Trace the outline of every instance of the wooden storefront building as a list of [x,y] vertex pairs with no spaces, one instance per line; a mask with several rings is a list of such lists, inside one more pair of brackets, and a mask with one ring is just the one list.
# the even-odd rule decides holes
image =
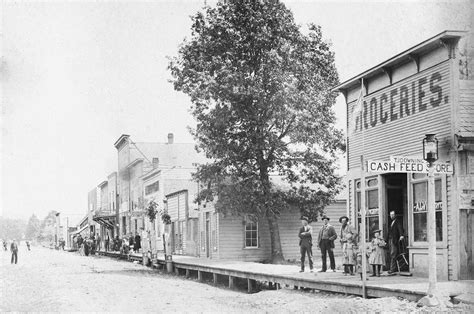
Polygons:
[[[366,160],[388,160],[400,157],[422,159],[422,141],[426,134],[435,133],[439,143],[439,162],[452,164],[453,173],[435,175],[436,226],[438,278],[451,280],[474,279],[472,256],[473,238],[472,228],[474,209],[474,89],[472,78],[462,74],[463,53],[460,49],[460,43],[470,37],[466,32],[454,31],[445,31],[401,53],[339,85],[336,89],[344,94],[346,100],[348,133],[347,142],[347,175],[348,197],[347,212],[351,220],[360,222],[360,200],[361,156]],[[367,172],[365,178],[367,240],[374,229],[382,229],[386,239],[390,221],[389,212],[393,210],[403,222],[407,244],[410,272],[420,275],[427,275],[429,261],[426,219],[427,197],[427,173],[398,173],[389,171]],[[355,109],[362,91],[363,114]]]
[[[212,203],[207,203],[205,207],[200,205],[199,215],[200,247],[199,256],[214,259],[220,259],[261,262],[271,261],[271,251],[270,232],[265,218],[256,219],[251,217],[238,215],[225,215],[216,211]],[[288,211],[282,212],[278,220],[280,237],[284,259],[294,261],[300,259],[300,253],[298,231],[301,226],[300,213],[299,209],[295,208]],[[325,213],[330,218],[330,222],[339,234],[340,226],[338,219],[346,213],[346,199],[337,199],[325,208]],[[319,221],[310,223],[313,228],[313,254],[317,258],[321,255],[315,243],[323,223],[320,219]],[[335,249],[335,255],[339,256],[342,250],[337,239]],[[320,260],[315,259],[315,268],[319,267]],[[336,264],[340,264],[340,260],[336,260]]]

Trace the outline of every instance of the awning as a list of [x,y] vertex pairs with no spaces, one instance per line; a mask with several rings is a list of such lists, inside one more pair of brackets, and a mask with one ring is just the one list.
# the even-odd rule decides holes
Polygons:
[[95,215],[93,218],[94,221],[104,226],[109,229],[114,229],[115,227],[116,216],[114,215]]

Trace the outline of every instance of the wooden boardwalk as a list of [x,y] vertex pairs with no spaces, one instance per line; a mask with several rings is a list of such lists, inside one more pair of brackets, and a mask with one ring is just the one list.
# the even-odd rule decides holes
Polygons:
[[[202,281],[209,280],[215,284],[224,282],[232,289],[237,281],[241,284],[246,280],[246,287],[250,293],[255,290],[257,282],[265,284],[272,288],[277,289],[285,285],[290,287],[311,289],[355,295],[362,295],[362,285],[359,273],[355,276],[345,276],[341,271],[320,273],[316,272],[312,273],[308,272],[300,273],[298,265],[277,265],[246,262],[208,259],[174,255],[168,263],[168,270],[187,277],[194,277]],[[400,297],[413,301],[417,301],[426,294],[428,283],[427,278],[396,276],[384,276],[380,277],[369,277],[366,286],[366,293],[368,297]],[[439,289],[444,295],[452,297],[470,291],[474,291],[474,281],[445,282],[438,282]],[[118,253],[104,252],[98,254],[118,258],[142,261],[142,256],[138,254],[122,255]],[[154,267],[166,269],[166,258],[162,254],[154,262]]]

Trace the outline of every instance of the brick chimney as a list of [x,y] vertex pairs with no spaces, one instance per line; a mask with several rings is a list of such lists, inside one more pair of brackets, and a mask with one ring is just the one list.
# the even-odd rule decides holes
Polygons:
[[168,144],[173,144],[174,142],[174,137],[173,133],[168,133]]

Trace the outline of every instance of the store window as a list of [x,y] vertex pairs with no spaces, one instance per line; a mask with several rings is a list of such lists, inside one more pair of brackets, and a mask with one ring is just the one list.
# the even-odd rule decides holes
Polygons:
[[[370,240],[370,236],[374,231],[379,229],[379,201],[378,178],[367,178],[365,190],[366,190],[366,228],[365,233],[366,241],[369,242]],[[360,213],[361,205],[361,184],[360,180],[356,182],[356,202],[358,217],[358,228],[360,231],[361,219],[361,211]]]
[[255,216],[247,215],[245,218],[245,231],[244,229],[245,237],[245,248],[257,248],[258,246],[258,220]]
[[[427,209],[428,183],[425,178],[423,181],[416,181],[412,183],[413,191],[413,213],[414,235],[414,242],[428,242],[427,231]],[[436,241],[443,241],[443,234],[442,229],[443,225],[442,218],[443,205],[442,198],[442,183],[441,179],[435,179],[435,195],[436,229]],[[413,176],[414,180],[417,177]]]

